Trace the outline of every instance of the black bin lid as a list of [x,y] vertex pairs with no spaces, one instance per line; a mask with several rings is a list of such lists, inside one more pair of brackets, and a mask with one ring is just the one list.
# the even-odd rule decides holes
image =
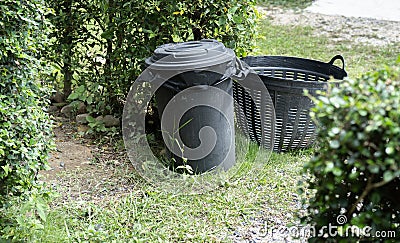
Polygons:
[[[212,39],[205,39],[198,41],[193,41],[178,43],[170,43],[159,46],[154,52],[153,55],[145,60],[146,64],[150,66],[153,69],[167,70],[186,69],[186,70],[203,68],[230,62],[235,59],[235,54],[232,49],[227,48],[221,43]],[[169,58],[162,59],[167,56]]]

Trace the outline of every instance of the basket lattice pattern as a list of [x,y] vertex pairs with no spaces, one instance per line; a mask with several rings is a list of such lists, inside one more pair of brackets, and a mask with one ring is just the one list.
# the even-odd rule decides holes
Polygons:
[[[342,79],[347,75],[343,68],[333,65],[336,57],[328,63],[305,59],[291,57],[269,56],[264,56],[260,57],[248,57],[241,59],[246,63],[254,70],[255,70],[267,88],[274,107],[267,109],[274,109],[275,113],[275,125],[272,132],[270,126],[262,126],[261,116],[255,107],[265,107],[267,98],[258,91],[243,87],[234,81],[233,92],[235,100],[235,106],[236,118],[239,128],[252,140],[262,144],[269,149],[278,152],[282,152],[296,149],[307,148],[314,144],[316,137],[316,126],[309,115],[310,110],[314,105],[310,98],[304,95],[304,90],[308,90],[311,95],[316,93],[317,90],[325,90],[327,86],[327,82],[331,76],[337,79]],[[265,141],[272,141],[272,134],[275,134],[273,144],[265,143]],[[270,121],[270,117],[263,117],[264,120]],[[343,63],[343,58],[340,57]]]

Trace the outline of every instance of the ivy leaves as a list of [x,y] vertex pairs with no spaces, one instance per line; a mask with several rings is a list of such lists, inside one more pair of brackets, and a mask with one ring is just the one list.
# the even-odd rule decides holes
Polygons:
[[[17,1],[3,0],[0,4],[0,96],[0,241],[8,238],[13,239],[28,239],[27,231],[32,230],[36,227],[43,227],[42,222],[46,220],[45,203],[42,195],[46,193],[36,179],[38,171],[47,168],[47,156],[52,146],[51,137],[51,124],[48,116],[44,108],[47,104],[46,99],[49,90],[45,82],[48,72],[47,63],[43,58],[43,54],[48,45],[48,37],[50,30],[50,25],[46,20],[45,16],[48,12],[42,0]],[[20,215],[16,217],[17,211]]]

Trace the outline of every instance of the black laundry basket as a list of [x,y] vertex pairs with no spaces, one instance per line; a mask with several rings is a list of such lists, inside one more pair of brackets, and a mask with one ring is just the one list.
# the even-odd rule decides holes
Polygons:
[[[249,56],[241,59],[247,64],[257,73],[266,86],[270,94],[275,110],[276,121],[275,122],[275,140],[273,146],[273,150],[277,152],[281,152],[295,149],[306,148],[313,144],[315,140],[315,133],[316,127],[309,115],[310,108],[314,105],[310,98],[304,95],[304,90],[306,90],[311,94],[316,94],[316,90],[325,90],[327,86],[326,83],[331,77],[340,80],[347,76],[344,66],[344,60],[342,56],[338,55],[331,59],[328,63],[313,60],[294,57],[276,56]],[[254,141],[260,143],[261,139],[261,125],[260,116],[257,111],[256,106],[263,102],[258,99],[253,101],[249,94],[256,91],[244,88],[234,81],[233,88],[235,101],[235,110],[236,114],[245,114],[237,118],[237,122],[241,130]],[[337,59],[343,63],[341,68],[333,64]],[[239,110],[246,112],[239,112]]]

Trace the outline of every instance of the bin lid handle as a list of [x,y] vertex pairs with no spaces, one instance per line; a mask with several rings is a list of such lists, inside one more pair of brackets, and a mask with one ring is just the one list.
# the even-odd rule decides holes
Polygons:
[[233,72],[231,76],[233,79],[240,80],[244,80],[247,76],[251,70],[251,69],[247,64],[243,62],[237,57],[235,57],[234,63],[234,67],[233,67],[235,71]]
[[334,63],[336,60],[340,60],[342,63],[342,70],[346,69],[345,68],[345,62],[343,56],[339,55],[337,55],[333,57],[328,63],[332,65],[334,65]]

